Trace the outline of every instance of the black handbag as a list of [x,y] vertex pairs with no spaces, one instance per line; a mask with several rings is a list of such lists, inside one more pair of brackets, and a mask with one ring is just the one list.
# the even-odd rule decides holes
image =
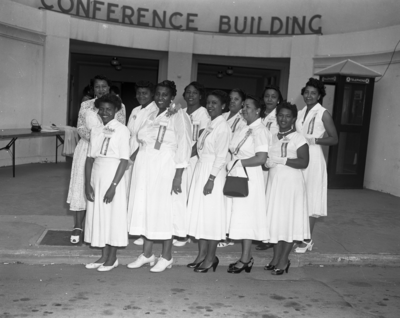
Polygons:
[[237,161],[236,161],[232,167],[228,172],[226,177],[226,181],[223,190],[223,194],[227,196],[234,197],[247,197],[249,193],[248,184],[249,179],[248,176],[246,168],[244,166],[243,168],[246,174],[246,177],[239,177],[229,176],[229,174],[235,165]]
[[31,122],[31,131],[34,132],[41,132],[41,128],[42,129],[40,125],[36,119],[33,119]]

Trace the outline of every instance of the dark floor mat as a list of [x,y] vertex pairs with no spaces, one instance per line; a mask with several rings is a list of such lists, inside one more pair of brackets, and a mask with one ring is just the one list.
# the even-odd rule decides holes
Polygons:
[[46,234],[43,237],[39,243],[39,245],[61,246],[68,246],[81,245],[81,243],[77,244],[71,244],[70,241],[71,231],[69,230],[47,230]]

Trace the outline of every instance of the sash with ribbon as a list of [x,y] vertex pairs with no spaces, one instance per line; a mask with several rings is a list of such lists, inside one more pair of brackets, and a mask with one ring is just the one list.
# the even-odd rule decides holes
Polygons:
[[240,141],[235,150],[233,153],[233,155],[237,155],[238,154],[240,149],[246,141],[248,138],[252,133],[252,129],[249,129],[246,133],[243,139]]
[[165,135],[167,129],[168,123],[167,121],[161,121],[160,124],[156,141],[154,148],[157,150],[160,150],[160,148],[163,142]]
[[199,132],[200,121],[194,120],[193,119],[192,115],[190,115],[190,119],[192,123],[192,141],[196,141],[198,140],[198,136]]
[[238,116],[234,121],[234,122],[231,127],[233,133],[234,132],[235,132],[236,127],[241,118]]
[[290,140],[290,139],[285,136],[284,136],[281,141],[282,142],[281,149],[281,156],[282,158],[287,157],[287,150],[288,144]]
[[213,128],[212,127],[208,127],[204,133],[202,137],[202,139],[200,145],[198,147],[199,150],[202,150],[203,149],[205,140],[209,134],[213,131]]
[[104,138],[100,152],[100,154],[106,156],[107,154],[108,149],[111,137],[112,137],[116,130],[110,127],[107,126],[103,128],[103,133],[105,138]]
[[316,115],[314,115],[314,116],[309,123],[308,127],[307,134],[313,134],[314,127],[316,118]]

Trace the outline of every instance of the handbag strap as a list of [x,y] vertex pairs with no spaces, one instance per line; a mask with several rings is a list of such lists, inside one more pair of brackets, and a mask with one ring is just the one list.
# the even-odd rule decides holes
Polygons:
[[[236,160],[231,168],[228,172],[227,175],[229,175],[229,174],[232,170],[236,164],[239,159],[237,160]],[[244,166],[243,168],[247,177],[247,180],[249,180],[248,174],[246,169]]]

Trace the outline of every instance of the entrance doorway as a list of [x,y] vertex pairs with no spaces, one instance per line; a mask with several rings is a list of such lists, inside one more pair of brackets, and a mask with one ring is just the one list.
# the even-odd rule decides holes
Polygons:
[[[134,107],[138,106],[135,89],[135,83],[139,81],[149,81],[156,84],[161,73],[165,72],[164,68],[164,63],[160,63],[165,57],[165,53],[159,52],[151,52],[133,49],[72,40],[70,47],[70,70],[69,75],[70,79],[69,90],[68,115],[68,126],[76,126],[84,88],[89,85],[92,78],[97,75],[103,75],[110,79],[120,92],[120,96],[126,108],[126,116],[128,117]],[[121,68],[117,68],[110,63],[116,58]]]

